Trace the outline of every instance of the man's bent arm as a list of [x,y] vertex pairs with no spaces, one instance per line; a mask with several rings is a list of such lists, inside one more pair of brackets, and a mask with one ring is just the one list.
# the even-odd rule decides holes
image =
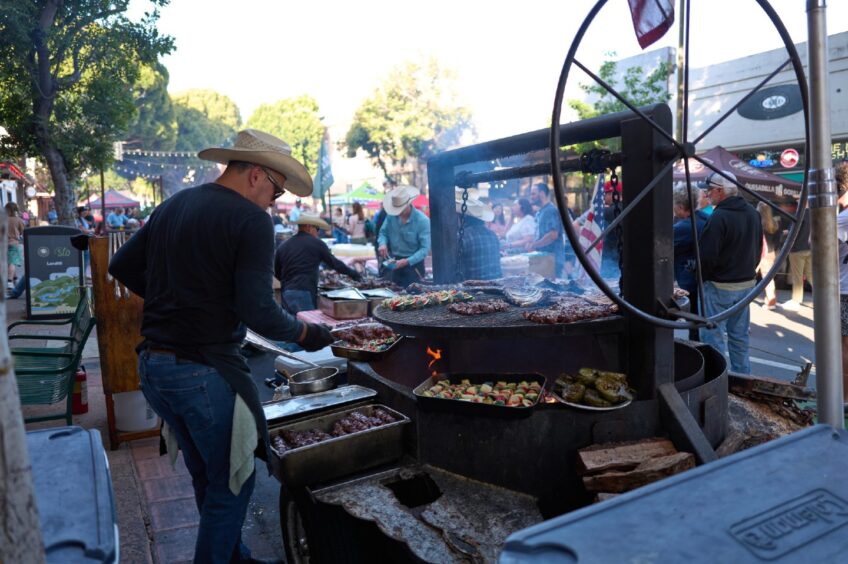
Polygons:
[[147,225],[145,225],[122,245],[113,256],[108,267],[108,272],[115,278],[134,293],[142,298],[145,298],[146,282],[146,255]]

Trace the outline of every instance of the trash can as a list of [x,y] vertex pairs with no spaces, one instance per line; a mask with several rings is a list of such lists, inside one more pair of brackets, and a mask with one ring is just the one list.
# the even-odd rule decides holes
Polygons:
[[119,541],[112,484],[108,463],[99,432],[73,426],[36,430],[27,433],[27,443],[32,469],[35,495],[45,549],[47,562],[64,563],[114,563],[119,561]]

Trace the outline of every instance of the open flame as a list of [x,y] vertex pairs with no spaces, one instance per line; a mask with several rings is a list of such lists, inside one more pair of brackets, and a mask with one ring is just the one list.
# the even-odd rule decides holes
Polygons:
[[[428,369],[432,369],[433,365],[442,358],[442,349],[438,349],[434,350],[428,346],[426,352],[427,355],[431,357],[431,359],[427,365]],[[437,373],[434,369],[432,372],[432,376],[435,376]]]

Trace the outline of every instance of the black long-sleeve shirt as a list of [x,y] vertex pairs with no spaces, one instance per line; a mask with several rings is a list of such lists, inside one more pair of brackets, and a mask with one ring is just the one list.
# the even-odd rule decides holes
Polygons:
[[359,274],[334,256],[327,245],[320,239],[304,232],[300,232],[279,245],[275,253],[274,266],[274,274],[281,284],[281,292],[288,290],[302,290],[309,291],[315,299],[317,293],[318,271],[320,264],[324,263],[339,272],[355,278],[359,278]]
[[296,341],[304,326],[279,306],[274,298],[272,286],[274,239],[272,220],[266,212],[233,190],[211,183],[180,191],[157,207],[147,223],[116,252],[109,266],[109,272],[132,291],[145,299],[141,334],[150,341],[189,351],[194,346],[241,342],[246,332],[245,325],[263,336],[277,340]]

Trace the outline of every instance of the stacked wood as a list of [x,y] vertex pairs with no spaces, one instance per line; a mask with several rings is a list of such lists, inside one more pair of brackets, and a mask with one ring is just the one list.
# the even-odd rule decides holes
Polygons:
[[587,491],[596,493],[599,502],[605,499],[695,467],[695,457],[690,453],[678,452],[670,440],[662,438],[652,438],[635,441],[594,445],[578,451],[577,470]]

